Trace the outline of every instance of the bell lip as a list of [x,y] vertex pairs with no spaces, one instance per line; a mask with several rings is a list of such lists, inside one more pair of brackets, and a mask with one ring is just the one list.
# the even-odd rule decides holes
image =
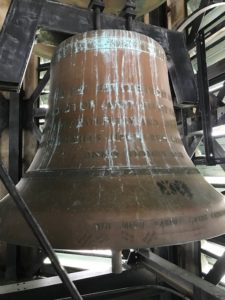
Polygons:
[[[155,243],[148,242],[144,243],[131,243],[127,242],[123,243],[120,243],[116,245],[112,241],[107,243],[104,245],[100,245],[98,246],[91,244],[89,246],[85,245],[80,245],[78,246],[74,244],[67,244],[63,246],[59,243],[59,244],[50,241],[53,248],[59,250],[65,249],[68,250],[84,251],[85,250],[113,250],[130,249],[151,248],[166,247],[171,246],[184,245],[189,244],[195,242],[200,242],[204,240],[209,240],[220,236],[225,233],[216,233],[212,233],[208,234],[201,233],[198,237],[194,237],[194,235],[190,235],[187,239],[181,238],[176,239],[172,236],[171,241],[162,242],[164,241],[159,241]],[[0,242],[6,242],[11,244],[34,248],[41,248],[41,247],[37,239],[32,235],[30,235],[28,240],[22,239],[19,241],[15,239],[1,238]]]
[[163,47],[154,39],[144,34],[134,31],[130,31],[123,29],[99,29],[97,30],[93,30],[87,31],[80,33],[76,33],[72,36],[59,43],[51,60],[51,66],[53,65],[55,61],[55,57],[56,57],[60,49],[63,48],[64,44],[71,40],[75,38],[84,37],[86,34],[86,36],[90,34],[91,35],[94,33],[100,34],[98,35],[101,36],[101,33],[108,32],[106,33],[113,32],[122,32],[127,33],[134,36],[135,39],[135,35],[146,39],[150,41],[150,40],[154,42],[155,44],[164,54],[165,56],[165,51]]

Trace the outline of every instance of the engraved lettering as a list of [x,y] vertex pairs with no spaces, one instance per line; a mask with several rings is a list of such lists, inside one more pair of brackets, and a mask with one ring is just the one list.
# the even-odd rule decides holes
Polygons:
[[158,186],[162,194],[168,196],[175,195],[179,194],[190,199],[193,198],[193,195],[191,191],[187,185],[183,182],[179,180],[172,181],[166,180],[162,180],[157,182],[157,186]]
[[95,226],[96,230],[99,231],[110,231],[111,229],[111,224],[109,223],[96,223]]
[[96,151],[94,152],[87,152],[87,157],[90,159],[100,159],[104,158],[103,159],[111,157],[114,158],[118,158],[119,156],[119,152],[117,151],[113,151],[109,153],[110,152],[104,151]]
[[212,212],[211,215],[212,218],[217,218],[221,217],[225,215],[225,210],[220,210],[222,211]]
[[121,225],[123,229],[130,230],[143,229],[145,226],[145,222],[140,220],[139,221],[135,221],[131,222],[133,221],[126,222],[122,222],[122,225]]
[[191,217],[189,221],[189,222],[194,223],[206,221],[208,218],[208,216],[206,215],[201,215],[199,216]]

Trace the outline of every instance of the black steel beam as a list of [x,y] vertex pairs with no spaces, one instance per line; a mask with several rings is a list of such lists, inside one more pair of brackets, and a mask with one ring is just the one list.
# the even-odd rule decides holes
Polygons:
[[225,235],[221,235],[223,236],[219,236],[211,239],[209,241],[220,245],[225,246]]
[[2,132],[5,128],[8,128],[9,124],[9,102],[0,92],[0,136]]
[[[209,65],[208,72],[208,78],[211,86],[212,85],[216,83],[225,79],[225,59],[223,59],[221,60],[210,66]],[[219,79],[217,80],[213,80],[217,78]]]
[[22,95],[11,91],[10,95],[9,106],[10,104],[9,111],[9,173],[14,183],[17,184],[20,179],[22,175]]
[[[9,102],[9,158],[8,171],[14,183],[17,184],[22,176],[22,95],[14,92],[15,93],[11,92]],[[17,280],[17,257],[18,247],[14,245],[7,244],[6,268],[5,275],[6,280]]]
[[39,64],[38,69],[39,72],[45,71],[49,69],[50,67],[50,63],[42,63],[44,64]]
[[[95,292],[99,292],[105,290],[112,290],[127,287],[131,287],[141,285],[147,285],[156,283],[155,275],[143,268],[136,268],[125,271],[120,274],[111,274],[111,267],[107,270],[91,270],[78,272],[69,274],[70,279],[75,282],[81,294],[87,294]],[[32,299],[35,300],[44,299],[53,300],[68,297],[68,293],[65,289],[57,276],[52,277],[36,280],[2,286],[1,285],[0,294],[1,300],[9,300],[13,299],[20,300],[28,300]],[[109,296],[105,299],[109,300]],[[98,297],[93,299],[99,299]],[[136,299],[135,297],[130,299]]]
[[[201,249],[201,253],[211,258],[216,259],[216,260],[220,258],[220,256],[216,255],[218,254],[212,253],[204,249]],[[204,277],[206,275],[205,273]]]
[[[195,39],[199,30],[199,28],[201,24],[202,20],[204,16],[203,14],[196,19],[195,20],[192,24],[191,30],[187,37],[187,44],[189,49],[193,46]],[[210,3],[210,0],[201,0],[199,7],[199,9],[200,9],[206,6]]]
[[205,32],[205,38],[210,37],[214,34],[218,33],[221,29],[224,29],[225,23],[224,19],[223,21],[218,24],[209,30],[208,30],[206,34]]
[[222,87],[219,91],[216,97],[217,97],[217,100],[219,104],[224,105],[224,103],[222,103],[223,98],[224,100],[225,94],[225,82],[224,82]]
[[32,104],[37,100],[41,93],[44,88],[48,82],[50,78],[50,69],[48,69],[45,74],[43,78],[39,81],[38,85],[30,97],[28,101],[30,101]]
[[[205,157],[197,157],[193,159],[193,163],[196,165],[207,165],[207,162]],[[214,158],[215,164],[225,164],[225,158]]]
[[11,4],[0,34],[0,88],[7,90],[18,90],[21,86],[24,74],[32,48],[36,30],[38,25],[38,20],[45,0],[13,0]]
[[225,252],[215,263],[213,266],[213,267],[204,278],[207,281],[213,284],[217,285],[225,274]]
[[200,28],[206,32],[206,33],[210,31],[211,26],[215,23],[216,23],[222,18],[225,16],[225,12],[223,10],[222,13],[215,18],[213,19],[202,28]]
[[213,143],[212,134],[212,127],[211,112],[209,99],[208,82],[207,70],[206,59],[205,46],[204,33],[202,30],[198,35],[196,43],[197,49],[197,55],[198,71],[197,75],[198,79],[199,101],[200,108],[202,120],[202,125],[204,137],[204,142],[206,158],[207,165],[215,165],[215,159]]
[[177,100],[179,104],[187,103],[191,103],[195,104],[197,101],[197,88],[193,71],[192,66],[190,62],[188,51],[187,51],[183,34],[181,35],[177,32],[168,31],[167,36],[169,52],[167,53],[167,57],[170,77],[172,82],[173,87]]
[[[82,9],[52,1],[20,0],[13,0],[0,37],[0,45],[1,49],[0,56],[0,69],[4,71],[0,75],[0,87],[11,89],[18,88],[22,81],[23,76],[30,53],[37,26],[43,27],[45,29],[53,31],[63,32],[71,35],[77,32],[82,32],[89,31],[94,29],[93,20],[94,12],[87,9]],[[132,30],[146,35],[151,37],[161,44],[167,54],[169,71],[177,98],[179,103],[188,102],[192,103],[196,101],[197,97],[196,85],[194,75],[188,53],[185,44],[184,38],[182,33],[171,31],[151,25],[148,25],[141,22],[132,21]],[[101,14],[101,25],[102,29],[126,29],[126,19],[119,17]]]

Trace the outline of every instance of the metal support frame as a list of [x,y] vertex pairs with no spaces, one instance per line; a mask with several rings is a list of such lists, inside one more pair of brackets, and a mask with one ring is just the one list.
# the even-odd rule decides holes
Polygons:
[[9,101],[5,99],[5,98],[0,92],[0,136],[2,132],[5,128],[8,128],[9,124]]
[[[4,65],[4,72],[0,72],[0,88],[17,89],[21,84],[35,34],[36,28],[39,26],[47,30],[56,31],[71,34],[93,30],[94,11],[83,9],[51,1],[21,0],[13,0],[2,31],[0,35],[0,46],[2,50],[0,53],[0,68]],[[192,103],[197,100],[197,92],[195,79],[188,53],[186,48],[183,33],[175,32],[133,20],[132,23],[132,30],[146,35],[153,38],[162,45],[167,55],[169,71],[171,79],[177,99],[179,103],[189,102]],[[127,20],[123,18],[109,15],[101,14],[101,27],[104,29],[125,29]],[[29,19],[25,26],[23,22],[15,21],[15,14],[17,20]],[[3,51],[8,46],[13,53],[8,54],[8,51]],[[34,17],[32,20],[30,16],[33,13]],[[18,31],[24,34],[17,34]]]
[[32,48],[39,19],[45,0],[13,0],[11,4],[0,34],[0,87],[4,89],[16,91],[21,87],[22,81]]
[[48,82],[50,78],[50,69],[48,69],[45,74],[43,78],[40,81],[37,87],[32,94],[28,100],[28,101],[32,103],[33,106],[34,103],[39,97],[42,91]]
[[218,103],[222,105],[223,107],[225,105],[222,101],[225,96],[225,81],[222,87],[219,91],[217,95],[217,99]]
[[[83,271],[68,275],[72,281],[76,281],[77,286],[83,295],[88,294],[90,297],[107,294],[105,299],[111,299],[110,295],[126,287],[125,292],[130,290],[134,293],[133,287],[147,288],[149,289],[157,287],[163,291],[164,289],[178,295],[183,299],[204,300],[202,299],[221,300],[225,299],[225,291],[222,289],[179,267],[157,255],[150,251],[142,250],[131,252],[128,262],[129,269],[117,275],[112,274],[110,270],[96,271]],[[1,288],[0,295],[2,300],[6,300],[14,298],[19,300],[33,299],[38,299],[43,296],[47,297],[50,300],[67,297],[62,285],[57,277],[53,277],[20,284],[12,284]],[[109,291],[109,293],[105,292],[102,290]],[[131,299],[137,299],[132,297],[131,293]]]
[[[132,268],[116,275],[111,273],[111,269],[82,271],[69,274],[70,279],[75,282],[81,294],[89,294],[101,292],[103,291],[127,288],[131,288],[135,286],[145,286],[151,284],[156,284],[156,278],[154,274],[141,267],[139,268]],[[46,278],[33,281],[29,281],[18,284],[13,284],[2,286],[0,290],[0,298],[3,300],[9,300],[13,299],[22,300],[28,300],[32,299],[34,300],[43,298],[44,299],[53,300],[68,297],[68,294],[57,276]],[[135,299],[139,298],[133,290],[125,300]],[[152,294],[148,290],[144,297]],[[100,299],[112,299],[106,295],[106,297]],[[93,299],[99,299],[98,296]],[[159,292],[157,290],[156,296]]]
[[[186,141],[186,149],[190,156],[193,157],[194,164],[209,164],[207,165],[221,164],[225,162],[225,156],[217,155],[214,143],[215,143],[210,133],[212,126],[224,124],[224,118],[220,120],[216,120],[215,113],[216,113],[215,108],[224,105],[221,101],[221,96],[223,99],[223,89],[221,89],[221,94],[218,98],[213,95],[210,96],[210,102],[213,106],[214,112],[210,111],[208,84],[212,85],[225,79],[224,64],[223,60],[207,68],[206,61],[206,52],[217,44],[224,40],[224,37],[223,37],[205,48],[204,39],[214,34],[224,27],[224,20],[220,22],[220,18],[224,16],[223,12],[215,19],[210,22],[201,29],[196,40],[194,38],[198,32],[199,28],[199,20],[202,19],[204,13],[213,8],[224,5],[224,3],[210,4],[208,0],[202,0],[199,9],[186,19],[178,30],[181,31],[191,26],[192,28],[187,38],[187,43],[189,48],[193,46],[195,41],[198,49],[197,54],[192,57],[192,59],[197,58],[198,68],[200,71],[200,79],[198,76],[199,98],[200,96],[199,103],[197,107],[197,113],[195,116],[192,114],[193,118],[189,118],[188,130],[184,136],[184,140]],[[206,151],[206,158],[201,157],[195,158],[193,153],[201,140],[200,134],[202,136],[201,128],[203,128],[204,138],[207,150]],[[199,127],[199,118],[198,109],[200,109],[202,116],[202,124],[206,125]],[[210,120],[210,115],[214,113],[214,119]],[[208,80],[207,79],[207,72],[208,74]],[[191,113],[190,109],[188,113]]]
[[[193,158],[193,161],[195,165],[208,165],[208,163],[205,158],[200,157],[197,157]],[[221,158],[215,158],[214,160],[214,164],[217,164],[222,165],[220,164],[225,164],[225,157]]]
[[[9,173],[15,185],[18,183],[22,175],[22,92],[18,94],[14,92],[11,92],[9,102],[9,168]],[[7,244],[6,268],[5,275],[6,280],[13,280],[17,279],[17,257],[18,247],[15,245]]]
[[214,165],[216,164],[214,151],[213,144],[212,132],[211,113],[210,105],[209,100],[208,81],[207,70],[206,57],[205,48],[204,31],[200,31],[196,40],[197,46],[197,53],[198,71],[197,75],[198,79],[199,97],[199,102],[202,120],[202,124],[204,137],[205,153],[206,157],[205,160],[208,165]]
[[225,273],[225,252],[221,257],[217,259],[217,260],[213,266],[213,267],[204,278],[207,281],[213,284],[217,285],[221,280]]
[[132,252],[130,259],[130,265],[136,264],[144,267],[151,272],[155,272],[158,277],[169,285],[181,292],[182,294],[187,296],[194,300],[208,299],[213,300],[221,300],[225,299],[225,291],[189,272],[173,264],[153,253],[151,251],[149,255],[141,252]]
[[9,172],[10,176],[15,184],[17,184],[20,179],[22,175],[22,100],[23,102],[22,96],[22,92],[19,94],[12,92],[11,94],[10,92],[9,109]]
[[[205,15],[200,15],[192,24],[191,30],[187,37],[187,43],[189,50],[192,46],[193,47],[194,42],[199,30],[199,28],[201,24],[202,20],[204,16]],[[209,4],[210,4],[210,0],[201,0],[199,7],[199,9],[201,9]]]

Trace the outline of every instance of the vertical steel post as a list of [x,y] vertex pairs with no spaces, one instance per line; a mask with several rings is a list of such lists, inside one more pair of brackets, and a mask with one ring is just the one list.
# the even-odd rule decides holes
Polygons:
[[209,98],[208,83],[207,70],[206,57],[205,44],[204,35],[204,31],[200,31],[197,38],[196,42],[197,50],[198,75],[198,83],[199,99],[199,103],[202,119],[202,123],[204,138],[205,151],[206,159],[206,163],[209,165],[215,165],[215,159],[213,143],[212,133],[211,112]]
[[[21,113],[22,99],[21,94],[13,92],[10,93],[9,108],[9,174],[13,180],[14,184],[17,184],[21,177],[22,173],[22,126],[21,121],[22,117]],[[5,277],[8,280],[17,280],[17,258],[18,246],[9,244],[7,244],[6,268]]]

